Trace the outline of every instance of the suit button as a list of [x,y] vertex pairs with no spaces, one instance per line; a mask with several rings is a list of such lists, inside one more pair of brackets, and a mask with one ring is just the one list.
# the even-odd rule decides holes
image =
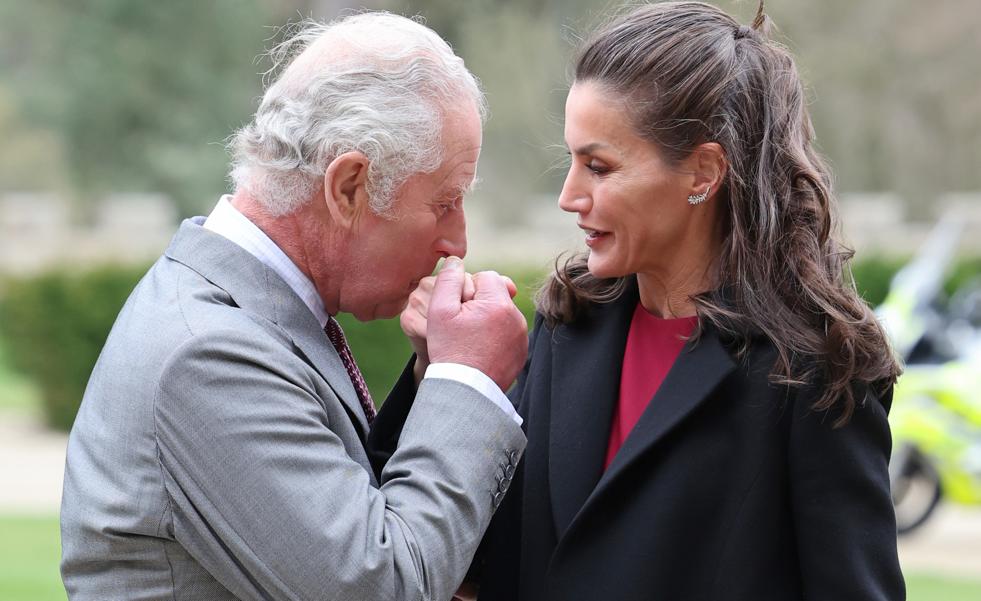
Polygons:
[[498,489],[500,493],[506,492],[511,482],[510,478],[503,478],[499,480],[499,484]]
[[512,465],[516,465],[519,458],[519,454],[514,450],[508,450],[507,452],[509,463]]
[[516,465],[512,464],[506,467],[505,471],[505,475],[509,480],[513,477],[515,470],[515,466]]
[[504,495],[502,492],[497,492],[493,494],[492,501],[493,507],[496,508],[498,507]]

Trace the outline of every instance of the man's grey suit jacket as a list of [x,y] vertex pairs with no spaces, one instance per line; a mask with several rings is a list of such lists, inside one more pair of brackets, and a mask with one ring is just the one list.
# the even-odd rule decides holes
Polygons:
[[199,218],[184,222],[167,251],[137,286],[117,319],[91,377],[69,441],[62,510],[63,578],[70,598],[82,600],[145,600],[296,599],[354,600],[448,599],[464,576],[508,478],[502,478],[524,449],[525,438],[513,419],[470,387],[448,380],[424,380],[393,455],[377,482],[363,448],[368,426],[345,368],[309,309],[275,273],[237,245],[201,227]]

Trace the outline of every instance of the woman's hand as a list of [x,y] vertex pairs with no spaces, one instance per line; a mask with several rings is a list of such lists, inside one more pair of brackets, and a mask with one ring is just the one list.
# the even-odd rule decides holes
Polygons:
[[400,315],[400,324],[403,331],[410,341],[413,350],[417,356],[417,364],[421,362],[428,364],[428,354],[426,340],[426,331],[428,308],[435,282],[435,276],[430,276],[422,279],[416,288],[410,295],[406,307]]

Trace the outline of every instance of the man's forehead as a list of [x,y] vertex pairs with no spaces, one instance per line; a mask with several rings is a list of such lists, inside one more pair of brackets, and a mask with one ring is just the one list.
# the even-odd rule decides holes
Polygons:
[[[307,85],[310,78],[319,73],[344,70],[353,67],[363,67],[370,64],[381,66],[390,61],[393,56],[401,57],[401,61],[406,60],[404,53],[407,37],[406,33],[381,23],[359,23],[357,27],[347,27],[342,23],[326,31],[295,57],[281,76],[278,85],[290,88],[301,88]],[[418,53],[429,52],[419,48]]]
[[461,165],[456,169],[451,171],[437,184],[437,192],[441,197],[464,196],[473,191],[478,183],[479,179],[473,170],[472,166],[465,168]]
[[465,119],[461,120],[461,114],[451,115],[444,116],[444,155],[438,171],[442,186],[470,186],[475,178],[477,169],[477,162],[480,156],[482,135],[479,121],[468,123]]

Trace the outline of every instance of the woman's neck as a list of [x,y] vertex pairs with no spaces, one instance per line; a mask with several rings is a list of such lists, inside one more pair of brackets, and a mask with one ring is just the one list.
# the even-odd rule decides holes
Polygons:
[[678,259],[670,266],[661,269],[637,273],[640,301],[645,310],[654,315],[664,318],[688,317],[696,315],[696,308],[691,299],[698,294],[712,289],[717,283],[717,266],[718,246],[704,248],[701,252],[686,254],[686,259]]

